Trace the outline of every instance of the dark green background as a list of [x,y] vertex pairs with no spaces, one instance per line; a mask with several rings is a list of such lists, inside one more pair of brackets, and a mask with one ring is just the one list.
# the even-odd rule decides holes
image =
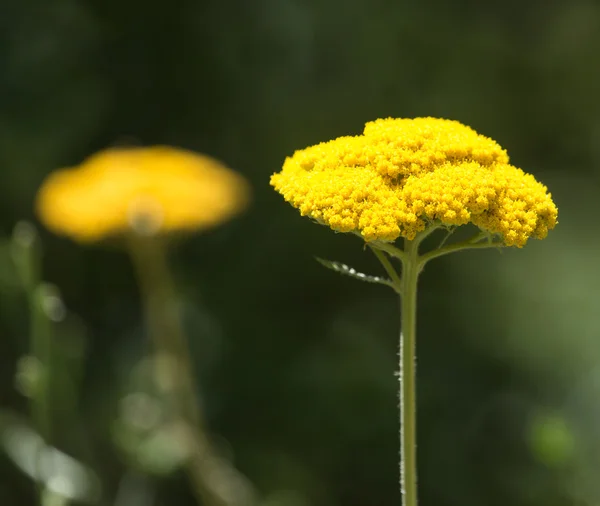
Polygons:
[[[253,186],[253,205],[246,214],[225,226],[182,242],[172,255],[173,267],[186,301],[187,321],[210,428],[270,506],[383,506],[400,504],[397,482],[397,302],[392,291],[335,275],[312,260],[315,255],[344,262],[376,274],[381,270],[357,238],[336,234],[303,218],[269,187],[269,177],[295,149],[343,135],[360,133],[364,122],[380,117],[440,116],[458,120],[497,140],[510,153],[512,162],[547,184],[559,208],[559,225],[544,242],[532,241],[524,250],[468,252],[438,260],[426,268],[420,288],[418,338],[420,496],[422,506],[597,506],[600,502],[600,89],[600,1],[580,0],[478,2],[429,0],[170,0],[3,0],[0,8],[0,235],[8,240],[17,220],[31,219],[34,195],[44,176],[57,167],[76,164],[93,152],[115,143],[170,144],[215,155],[245,175]],[[85,335],[87,354],[76,418],[62,407],[66,392],[56,388],[54,445],[93,465],[102,480],[105,504],[110,504],[128,464],[113,444],[112,427],[129,372],[144,354],[137,291],[126,255],[110,248],[84,248],[41,230],[44,251],[44,277],[59,286],[71,315],[70,327],[58,326],[55,339]],[[13,385],[17,359],[27,351],[27,303],[14,278],[5,243],[0,248],[0,409],[26,413],[26,402]],[[3,454],[0,458],[0,505],[34,505],[35,486]],[[177,473],[160,477],[149,476],[145,486],[157,491],[156,505],[193,504],[186,480]]]

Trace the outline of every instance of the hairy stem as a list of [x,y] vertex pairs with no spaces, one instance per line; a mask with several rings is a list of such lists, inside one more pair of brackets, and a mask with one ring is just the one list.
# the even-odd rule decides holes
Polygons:
[[[417,234],[413,240],[404,239],[404,248],[400,249],[389,243],[376,241],[369,245],[392,280],[392,287],[401,297],[401,314],[399,390],[400,410],[400,481],[403,506],[417,506],[417,465],[416,428],[416,329],[418,276],[428,261],[450,253],[467,249],[477,249],[502,247],[503,243],[493,241],[488,233],[482,232],[465,241],[439,247],[421,255],[419,253],[419,244],[442,225],[432,224],[429,228]],[[402,265],[402,276],[398,275],[386,254],[401,261]]]
[[419,240],[405,240],[405,258],[403,263],[401,307],[400,364],[399,378],[400,382],[400,443],[401,447],[400,470],[400,481],[403,506],[417,506],[417,475],[416,452],[416,333],[417,289],[418,277],[420,269],[418,251]]

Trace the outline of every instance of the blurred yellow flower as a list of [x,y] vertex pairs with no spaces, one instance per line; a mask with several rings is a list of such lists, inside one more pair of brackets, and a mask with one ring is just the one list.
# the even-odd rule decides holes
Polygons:
[[80,242],[91,242],[130,231],[148,235],[208,228],[227,220],[245,208],[249,190],[244,179],[213,158],[166,146],[156,146],[145,148],[122,148],[105,150],[90,157],[77,167],[59,170],[49,175],[38,192],[36,205],[39,218],[53,232],[68,236]]
[[340,232],[357,232],[367,241],[393,241],[401,236],[412,239],[432,222],[450,226],[471,223],[492,234],[498,234],[506,245],[522,247],[530,237],[544,238],[557,222],[557,209],[545,187],[528,174],[510,164],[506,152],[494,141],[455,121],[434,118],[394,119],[388,118],[366,123],[363,135],[342,137],[297,151],[285,160],[282,171],[271,176],[271,184],[290,203],[305,215]]

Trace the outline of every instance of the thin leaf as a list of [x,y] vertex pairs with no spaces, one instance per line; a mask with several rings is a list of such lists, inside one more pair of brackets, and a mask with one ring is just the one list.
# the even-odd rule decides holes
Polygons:
[[325,267],[339,273],[353,278],[358,280],[372,283],[383,284],[387,286],[394,287],[393,282],[389,279],[365,274],[357,271],[353,268],[345,264],[338,262],[327,260],[317,257],[315,257],[318,262]]

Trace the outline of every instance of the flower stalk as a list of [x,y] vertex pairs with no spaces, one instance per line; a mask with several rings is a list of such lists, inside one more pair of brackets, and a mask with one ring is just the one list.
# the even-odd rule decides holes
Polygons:
[[[446,245],[442,244],[422,254],[418,253],[421,243],[441,226],[433,222],[424,230],[417,234],[413,240],[404,238],[402,250],[390,243],[376,242],[368,244],[392,281],[388,284],[400,295],[401,327],[399,345],[399,368],[400,468],[400,486],[403,506],[417,506],[417,455],[416,414],[417,410],[416,395],[416,332],[418,277],[427,262],[440,256],[469,249],[498,248],[506,245],[483,231],[467,240]],[[402,268],[400,275],[396,270],[390,259],[400,260]]]
[[[394,283],[393,287],[400,297],[401,323],[401,329],[399,343],[399,382],[400,454],[400,487],[403,506],[417,506],[417,457],[416,434],[416,337],[417,295],[418,277],[424,265],[419,254],[419,246],[422,240],[434,230],[429,229],[419,234],[414,240],[404,239],[404,246],[402,250],[390,244],[383,243],[370,246],[374,253]],[[401,277],[397,272],[386,255],[390,255],[401,261],[402,267]]]
[[[399,372],[400,464],[400,486],[403,506],[417,506],[417,453],[416,414],[417,410],[416,393],[416,333],[418,278],[426,263],[435,258],[451,253],[474,248],[498,248],[505,245],[482,232],[467,240],[444,246],[443,244],[420,255],[419,248],[424,240],[441,227],[437,224],[433,223],[412,240],[404,239],[402,249],[389,243],[377,242],[369,245],[391,280],[389,284],[400,296],[401,328],[399,343]],[[390,259],[400,260],[402,268],[400,275],[396,270]]]
[[406,253],[403,264],[401,306],[400,361],[399,379],[400,383],[400,418],[401,422],[400,437],[401,452],[400,471],[400,482],[404,506],[417,506],[416,424],[416,328],[417,306],[417,286],[420,267],[418,253],[419,240],[406,240],[404,241]]
[[177,422],[181,427],[189,449],[186,465],[188,474],[199,503],[208,506],[246,506],[251,503],[252,494],[243,477],[224,459],[217,454],[210,443],[206,426],[201,414],[187,340],[182,326],[179,303],[174,283],[168,266],[166,245],[160,237],[152,236],[145,237],[135,236],[130,240],[129,249],[141,290],[148,331],[154,349],[155,381],[168,403]]

